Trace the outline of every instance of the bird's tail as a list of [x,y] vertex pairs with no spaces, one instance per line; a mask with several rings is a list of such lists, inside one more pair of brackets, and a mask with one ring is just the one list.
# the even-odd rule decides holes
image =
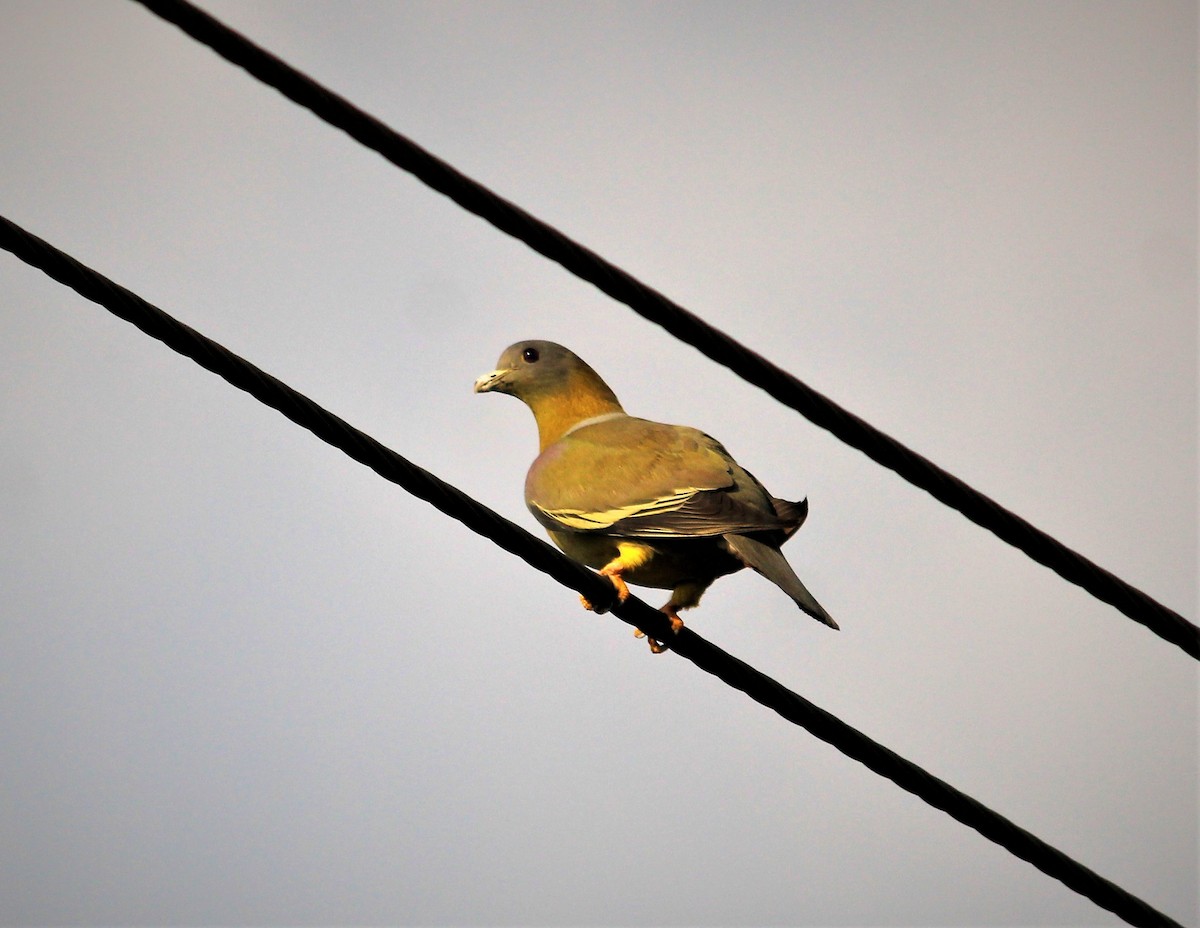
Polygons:
[[838,624],[817,601],[801,581],[779,549],[744,535],[727,534],[723,537],[732,552],[747,565],[773,582],[789,595],[803,611],[832,628],[839,629]]
[[805,521],[808,514],[808,504],[807,499],[793,502],[773,497],[771,501],[778,517],[784,524],[785,541],[795,534]]

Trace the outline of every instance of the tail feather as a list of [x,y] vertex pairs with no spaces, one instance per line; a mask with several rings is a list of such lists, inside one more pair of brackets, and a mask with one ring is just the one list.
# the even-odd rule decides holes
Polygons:
[[836,622],[817,601],[798,577],[779,549],[744,535],[728,534],[722,536],[732,552],[747,565],[777,585],[794,600],[800,608],[814,618],[834,629],[840,628]]
[[791,537],[804,523],[808,514],[807,498],[794,502],[772,497],[771,502],[780,520],[785,523],[785,540]]

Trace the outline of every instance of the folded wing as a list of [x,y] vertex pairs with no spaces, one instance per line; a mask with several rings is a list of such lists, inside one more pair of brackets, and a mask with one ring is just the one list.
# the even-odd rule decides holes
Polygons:
[[618,536],[673,538],[770,531],[794,532],[806,515],[806,504],[774,500],[752,475],[739,466],[718,442],[698,430],[624,416],[579,429],[545,451],[531,467],[526,487],[527,505],[542,525],[556,531],[597,532]]

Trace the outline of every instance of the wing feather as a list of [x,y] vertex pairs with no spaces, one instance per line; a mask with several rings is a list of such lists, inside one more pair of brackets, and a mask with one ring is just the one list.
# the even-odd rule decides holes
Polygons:
[[781,502],[780,508],[752,475],[742,469],[718,442],[698,430],[623,417],[583,427],[546,450],[535,462],[527,478],[526,495],[528,507],[542,525],[555,531],[594,532],[624,537],[688,537],[794,529],[793,504]]

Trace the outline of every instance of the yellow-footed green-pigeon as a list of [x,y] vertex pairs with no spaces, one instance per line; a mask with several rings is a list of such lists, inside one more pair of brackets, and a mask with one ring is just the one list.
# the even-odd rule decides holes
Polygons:
[[[539,430],[540,452],[526,475],[526,505],[557,546],[569,556],[611,578],[621,602],[629,595],[626,582],[673,591],[662,610],[676,632],[683,626],[677,612],[695,606],[713,580],[749,566],[781,588],[805,612],[834,629],[839,627],[803,584],[779,549],[799,528],[807,516],[807,501],[791,502],[775,498],[714,439],[695,428],[663,424],[627,415],[613,392],[588,364],[564,347],[544,340],[517,342],[502,353],[495,369],[474,383],[475,393],[498,392],[515,396],[531,408]],[[663,647],[651,639],[652,651]]]

